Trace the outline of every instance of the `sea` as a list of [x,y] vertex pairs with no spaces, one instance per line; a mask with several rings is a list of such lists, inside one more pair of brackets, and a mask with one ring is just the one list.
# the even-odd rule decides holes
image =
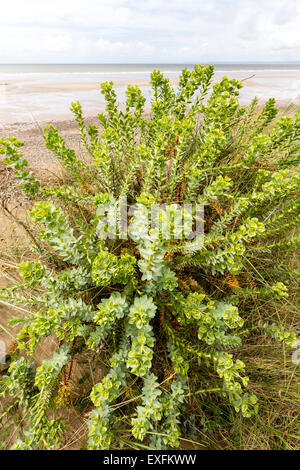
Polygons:
[[[100,92],[100,84],[106,81],[113,81],[121,108],[126,100],[126,89],[129,84],[135,84],[140,87],[146,99],[146,109],[151,107],[151,89],[149,83],[151,72],[155,69],[161,70],[175,89],[181,70],[185,68],[192,69],[195,64],[151,64],[0,64],[0,127],[11,123],[71,119],[70,102],[80,101],[86,116],[91,116],[103,111],[105,107],[104,97]],[[300,63],[248,64],[225,64],[217,63],[215,67],[214,80],[219,81],[224,75],[243,81],[243,87],[240,92],[240,102],[244,105],[249,104],[255,96],[263,103],[269,98],[274,97],[280,105],[288,106],[292,103],[300,108]]]

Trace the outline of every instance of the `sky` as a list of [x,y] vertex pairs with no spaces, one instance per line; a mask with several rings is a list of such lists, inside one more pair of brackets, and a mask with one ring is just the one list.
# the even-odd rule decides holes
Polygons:
[[212,62],[216,63],[237,62],[300,62],[300,2],[296,0],[120,0],[0,0],[1,5],[0,26],[0,63],[179,63]]

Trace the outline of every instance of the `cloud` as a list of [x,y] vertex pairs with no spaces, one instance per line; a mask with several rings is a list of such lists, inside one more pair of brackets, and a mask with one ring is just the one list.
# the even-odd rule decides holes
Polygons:
[[66,34],[57,34],[59,35],[51,36],[44,36],[41,38],[41,42],[38,46],[38,50],[43,49],[44,49],[52,53],[53,52],[57,53],[64,52],[65,52],[71,49],[72,41],[70,36]]
[[261,0],[257,2],[246,0],[175,0],[171,3],[167,0],[83,0],[53,0],[49,2],[38,0],[11,0],[2,8],[0,20],[0,62],[135,62],[177,62],[273,61],[300,60],[300,3],[296,0],[286,0],[283,7],[282,0]]

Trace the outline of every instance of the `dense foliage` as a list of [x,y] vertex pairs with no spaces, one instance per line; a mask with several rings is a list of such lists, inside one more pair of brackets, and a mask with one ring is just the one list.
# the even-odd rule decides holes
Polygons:
[[[226,77],[212,86],[213,66],[195,66],[194,70],[183,69],[178,86],[175,90],[158,70],[151,74],[152,96],[151,116],[144,115],[145,99],[138,87],[128,86],[126,105],[120,108],[111,82],[100,85],[106,100],[106,113],[98,115],[99,127],[85,125],[80,103],[72,104],[86,158],[80,158],[69,148],[52,125],[44,130],[45,145],[59,160],[68,176],[68,184],[43,187],[30,171],[21,151],[22,143],[13,137],[0,141],[6,164],[13,168],[23,190],[34,203],[31,213],[35,258],[21,263],[18,269],[24,281],[0,291],[3,301],[22,308],[21,315],[10,322],[18,326],[18,351],[1,383],[2,393],[13,396],[13,406],[19,408],[25,423],[12,449],[54,449],[63,435],[65,425],[56,415],[56,410],[70,406],[70,385],[73,361],[85,352],[90,354],[89,366],[94,372],[99,368],[105,371],[105,377],[90,386],[84,410],[89,411],[87,449],[107,449],[119,446],[122,429],[129,421],[131,438],[156,449],[180,446],[181,424],[191,396],[198,400],[209,395],[216,402],[225,396],[229,406],[247,418],[258,412],[258,399],[249,386],[246,365],[237,357],[243,338],[261,331],[278,341],[292,345],[296,337],[279,322],[270,322],[264,312],[265,299],[272,298],[278,305],[287,302],[289,287],[296,277],[289,267],[289,261],[300,240],[294,231],[299,221],[299,176],[295,170],[300,149],[300,113],[279,119],[271,126],[278,112],[271,98],[260,111],[256,98],[247,109],[239,105],[238,96],[241,83]],[[183,204],[203,205],[205,215],[204,236],[198,232],[192,240],[179,236],[181,216],[192,217]],[[38,366],[34,362],[35,349],[41,340],[51,335],[57,339],[57,351]],[[128,236],[121,236],[121,229],[114,217],[120,206],[121,197],[136,208],[128,217]],[[149,222],[151,207],[164,203],[155,226]],[[262,306],[261,318],[251,314],[254,303]],[[170,237],[164,237],[162,228],[170,222]],[[265,278],[258,275],[263,264]],[[110,233],[116,222],[116,234]]]

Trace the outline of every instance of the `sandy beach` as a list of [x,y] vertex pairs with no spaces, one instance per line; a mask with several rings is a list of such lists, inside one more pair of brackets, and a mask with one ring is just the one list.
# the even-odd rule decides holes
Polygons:
[[[5,129],[9,125],[19,123],[32,123],[50,121],[65,121],[72,118],[70,107],[71,102],[80,100],[85,116],[91,117],[104,110],[105,106],[104,98],[100,91],[100,84],[106,81],[113,81],[118,100],[121,106],[125,103],[127,84],[139,86],[146,99],[146,111],[151,105],[150,73],[153,69],[159,67],[175,89],[178,84],[181,66],[158,66],[152,65],[145,66],[118,66],[113,67],[103,66],[94,67],[90,66],[73,68],[62,66],[28,66],[23,70],[21,65],[16,69],[0,69],[0,128]],[[214,81],[219,81],[225,75],[242,81],[243,87],[240,91],[240,104],[249,104],[256,95],[262,102],[274,96],[280,105],[292,102],[300,104],[300,67],[281,67],[270,68],[234,65],[236,66],[218,66],[215,70]]]
[[[75,66],[0,66],[0,137],[14,136],[24,142],[23,153],[33,171],[51,173],[56,164],[51,152],[44,147],[42,130],[48,123],[56,126],[68,145],[80,153],[82,151],[78,135],[77,125],[70,110],[70,102],[79,100],[82,105],[87,124],[98,124],[97,114],[105,110],[105,102],[99,86],[105,81],[113,81],[121,108],[126,99],[126,89],[129,84],[139,86],[146,99],[145,109],[149,111],[151,104],[150,73],[155,68],[160,68],[176,90],[182,66],[176,65],[157,66],[153,65]],[[241,80],[244,86],[240,91],[240,102],[244,105],[248,105],[256,95],[262,104],[270,97],[275,97],[283,113],[292,101],[295,108],[300,106],[300,67],[243,66],[239,65],[221,66],[215,67],[214,82],[219,81],[224,75]]]
[[[78,131],[77,123],[74,120],[68,119],[67,120],[36,122],[8,124],[0,130],[0,137],[14,136],[25,143],[22,149],[24,156],[28,161],[30,169],[39,172],[41,171],[51,173],[57,166],[57,161],[51,152],[44,147],[43,128],[50,124],[58,127],[60,134],[65,140],[68,145],[76,150],[80,154],[81,150],[82,152]],[[100,124],[96,116],[93,117],[86,117],[86,124]]]

